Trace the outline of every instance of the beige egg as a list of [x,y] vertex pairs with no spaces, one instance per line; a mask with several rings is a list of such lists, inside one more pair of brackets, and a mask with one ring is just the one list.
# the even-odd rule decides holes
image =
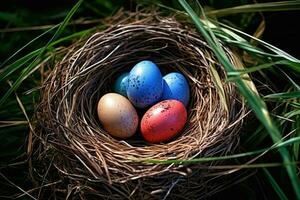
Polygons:
[[138,125],[139,121],[137,113],[135,109],[129,100],[125,97],[119,94],[115,93],[108,93],[101,97],[98,103],[98,109],[97,107],[98,115],[99,119],[105,130],[110,134],[115,137],[124,139],[132,136],[136,132]]

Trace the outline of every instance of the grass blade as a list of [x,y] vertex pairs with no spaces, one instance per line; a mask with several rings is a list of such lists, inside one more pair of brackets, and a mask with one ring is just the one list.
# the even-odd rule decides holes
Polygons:
[[[249,51],[254,51],[252,52],[257,53],[268,56],[282,58],[287,60],[284,62],[291,64],[294,68],[298,68],[297,70],[299,70],[299,66],[300,61],[286,52],[258,38],[254,37],[251,35],[237,29],[227,25],[223,23],[217,22],[221,27],[221,32],[223,33],[227,33],[227,35],[232,37],[235,39],[233,40],[227,37],[224,39],[227,39],[233,43],[231,44],[238,44],[239,47]],[[263,51],[247,42],[246,40],[236,34],[238,34],[242,35],[252,40],[263,46],[271,51],[276,54],[271,54],[264,52]],[[290,61],[291,63],[287,62]],[[215,24],[214,27],[216,27]]]
[[296,0],[292,1],[288,1],[274,2],[263,3],[259,3],[244,5],[228,8],[221,9],[217,10],[207,11],[205,14],[208,16],[215,16],[219,17],[223,16],[236,14],[240,13],[259,12],[266,12],[283,11],[300,10],[300,1]]
[[41,49],[37,49],[37,50],[31,52],[25,56],[19,59],[10,65],[9,65],[2,70],[0,72],[0,82],[5,80],[4,79],[6,78],[11,74],[20,68],[27,63],[35,58],[40,53]]
[[59,24],[52,27],[48,30],[44,32],[30,41],[25,45],[22,47],[11,56],[3,62],[1,63],[0,68],[0,69],[9,61],[14,57],[20,52],[31,44],[39,39],[59,26],[59,25]]
[[213,79],[214,84],[216,87],[218,91],[218,93],[220,97],[221,102],[223,106],[227,113],[228,113],[228,108],[227,104],[228,105],[226,96],[221,79],[216,69],[215,70],[215,66],[211,65],[210,68],[211,75]]
[[[294,159],[296,162],[299,158],[300,147],[300,143],[296,143],[292,145]],[[294,127],[293,128],[295,131],[295,135],[296,137],[298,136],[299,138],[300,134],[300,116],[297,116],[294,124],[293,125]]]
[[281,93],[277,93],[271,94],[264,96],[264,98],[269,99],[289,99],[300,98],[300,91],[296,91],[294,92],[289,92]]
[[288,200],[288,199],[284,193],[281,189],[280,187],[272,176],[266,168],[263,168],[263,171],[268,180],[277,194],[281,200]]
[[[28,62],[34,58],[39,55],[42,50],[41,48],[29,53],[13,63],[7,66],[1,71],[0,76],[0,82],[3,81],[10,75],[19,69],[23,66]],[[94,28],[92,28],[90,29],[84,30],[56,40],[57,41],[54,41],[50,44],[49,45],[47,49],[48,49],[60,43],[70,40],[74,38],[77,38],[81,36],[85,35],[94,30]]]
[[[229,72],[228,74],[229,78],[231,76],[240,76],[246,74],[255,72],[259,71],[263,69],[266,69],[271,68],[277,65],[285,65],[285,66],[290,68],[300,73],[300,63],[296,63],[284,60],[280,60],[278,61],[267,63],[261,64],[253,67],[249,67],[245,69],[234,71],[236,72]],[[289,79],[290,79],[290,77],[286,77]],[[283,70],[282,72],[284,73]]]
[[6,100],[21,84],[26,78],[36,70],[36,65],[38,62],[38,60],[43,54],[51,43],[52,42],[62,33],[65,28],[67,24],[71,18],[75,13],[83,1],[84,0],[79,0],[75,5],[70,11],[67,15],[63,22],[60,25],[54,35],[45,46],[39,53],[35,59],[31,63],[21,74],[17,80],[16,80],[12,86],[3,96],[0,100],[0,108]]
[[300,144],[300,135],[299,137],[295,137],[287,140],[283,142],[279,142],[270,147],[248,152],[236,154],[228,155],[217,157],[205,157],[197,158],[189,160],[157,160],[153,159],[149,160],[140,160],[141,162],[157,164],[191,164],[209,162],[213,161],[226,160],[239,158],[257,155],[258,154],[264,154],[268,152],[269,151],[282,148],[291,145]]

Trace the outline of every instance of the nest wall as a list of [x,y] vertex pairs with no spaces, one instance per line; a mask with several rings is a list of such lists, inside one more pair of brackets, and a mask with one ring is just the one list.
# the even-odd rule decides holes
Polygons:
[[[238,143],[238,131],[242,124],[242,120],[246,111],[243,100],[239,97],[236,87],[231,83],[225,81],[226,74],[223,68],[218,62],[209,46],[199,34],[186,21],[182,22],[174,17],[160,17],[155,13],[121,13],[105,30],[97,32],[83,40],[76,42],[64,51],[63,58],[56,63],[52,71],[41,89],[42,98],[36,112],[33,151],[31,156],[32,164],[32,177],[40,185],[56,180],[62,180],[57,184],[43,188],[45,194],[49,192],[55,192],[60,197],[67,197],[74,196],[85,199],[94,196],[110,199],[192,199],[204,197],[220,189],[225,182],[220,181],[218,173],[208,167],[218,164],[216,162],[192,164],[176,163],[162,164],[153,161],[178,160],[189,160],[208,156],[223,155],[233,151]],[[163,74],[176,71],[184,74],[190,84],[191,96],[188,108],[188,120],[183,131],[172,141],[162,144],[147,144],[138,133],[134,137],[127,140],[119,140],[112,137],[102,128],[97,115],[97,104],[101,96],[112,91],[112,86],[118,75],[123,72],[129,71],[131,67],[141,60],[152,60],[158,65]],[[222,46],[233,64],[237,63],[237,57],[228,47]]]

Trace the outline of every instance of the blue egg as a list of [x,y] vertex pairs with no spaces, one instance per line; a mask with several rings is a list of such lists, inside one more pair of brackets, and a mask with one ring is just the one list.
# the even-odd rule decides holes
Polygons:
[[128,72],[121,74],[117,79],[114,85],[114,90],[115,92],[120,94],[126,97],[127,97],[127,92],[128,78],[129,72]]
[[188,105],[189,100],[190,96],[190,92],[188,83],[186,79],[181,73],[173,72],[168,74],[163,77],[164,85],[164,87],[162,96],[162,100],[174,99],[180,101],[186,106]]
[[162,95],[163,89],[163,82],[161,73],[159,69],[156,64],[148,60],[144,60],[136,64],[129,73],[128,80],[127,95],[129,99],[136,107],[141,108],[145,108],[159,101]]

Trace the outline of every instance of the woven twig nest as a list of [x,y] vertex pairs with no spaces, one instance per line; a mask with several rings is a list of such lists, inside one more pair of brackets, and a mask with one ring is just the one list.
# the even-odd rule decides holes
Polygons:
[[[106,30],[95,33],[85,40],[72,45],[61,61],[57,62],[53,70],[43,86],[41,103],[37,109],[35,133],[34,137],[37,145],[34,146],[33,161],[40,164],[33,164],[33,174],[39,172],[39,180],[44,184],[51,179],[60,179],[60,182],[43,189],[65,195],[78,195],[82,198],[87,197],[92,194],[108,199],[148,199],[177,198],[192,199],[206,196],[200,192],[206,190],[208,195],[213,191],[206,188],[207,176],[212,176],[211,171],[205,170],[215,163],[203,164],[154,164],[151,160],[161,161],[170,160],[189,160],[195,158],[225,154],[232,151],[238,143],[238,132],[245,114],[244,104],[238,95],[236,87],[231,82],[225,82],[226,73],[215,57],[211,49],[201,36],[193,28],[178,22],[175,18],[158,17],[151,14],[122,14],[128,17],[117,18],[118,25],[111,25]],[[102,128],[97,115],[97,104],[101,96],[112,91],[112,85],[117,77],[124,71],[128,71],[136,63],[145,59],[154,61],[165,75],[169,72],[180,71],[188,80],[191,91],[191,98],[187,109],[188,113],[188,120],[183,131],[171,141],[163,144],[147,144],[137,132],[135,137],[126,140],[119,140],[112,137]],[[237,63],[237,58],[231,50],[223,46],[232,63]]]

